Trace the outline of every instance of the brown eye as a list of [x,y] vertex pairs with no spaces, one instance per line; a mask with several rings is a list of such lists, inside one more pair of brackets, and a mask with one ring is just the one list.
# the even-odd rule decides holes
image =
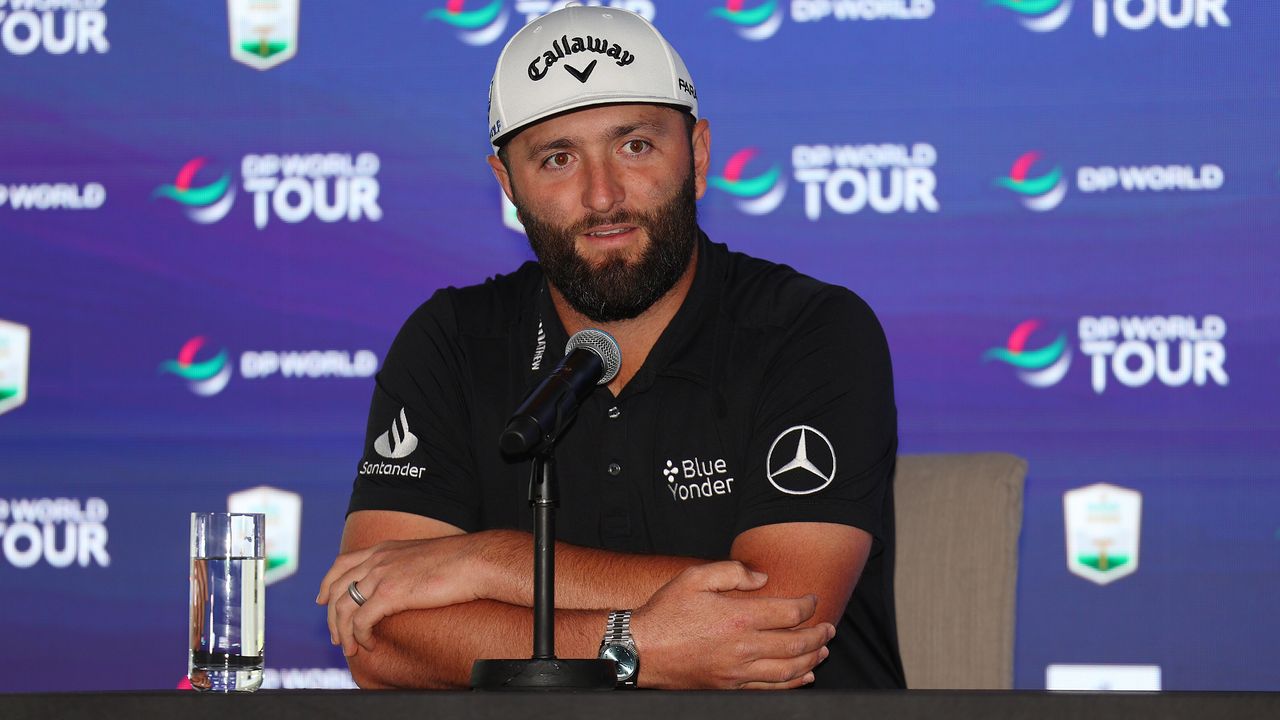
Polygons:
[[562,153],[557,153],[548,158],[547,163],[550,166],[558,168],[566,166],[570,160],[568,153],[561,152]]
[[626,145],[627,151],[633,154],[638,154],[644,151],[648,146],[648,142],[641,140],[631,140]]

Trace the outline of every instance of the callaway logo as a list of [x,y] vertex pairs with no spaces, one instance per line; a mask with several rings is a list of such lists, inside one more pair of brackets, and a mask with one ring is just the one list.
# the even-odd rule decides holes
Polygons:
[[823,433],[807,425],[792,427],[782,432],[771,445],[766,464],[768,481],[777,489],[787,494],[800,495],[813,493],[826,488],[835,477],[836,458],[830,441]]
[[[529,78],[534,81],[541,80],[555,64],[569,55],[587,51],[601,54],[614,59],[619,67],[624,67],[634,62],[636,57],[616,43],[611,44],[607,39],[589,36],[569,38],[566,34],[560,39],[553,41],[551,48],[535,59],[529,64],[528,71]],[[566,64],[565,69],[578,80],[585,83],[595,69],[596,59],[583,70],[579,70]]]
[[565,68],[568,72],[580,82],[584,83],[587,81],[597,65],[598,60],[593,59],[589,65],[584,70],[580,71],[566,63]]
[[400,459],[408,456],[416,450],[419,438],[410,431],[404,407],[399,414],[399,425],[394,418],[390,430],[380,435],[374,442],[374,449],[380,456],[390,459]]

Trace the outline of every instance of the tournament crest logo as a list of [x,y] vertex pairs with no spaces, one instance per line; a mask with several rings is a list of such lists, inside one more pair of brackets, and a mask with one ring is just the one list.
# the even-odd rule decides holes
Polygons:
[[1017,194],[1025,207],[1036,212],[1046,212],[1055,208],[1063,201],[1067,192],[1067,185],[1061,166],[1056,166],[1048,173],[1035,177],[1028,177],[1031,168],[1042,157],[1039,151],[1031,151],[1020,156],[1013,164],[1008,177],[998,178],[994,183]]
[[228,0],[228,19],[231,59],[256,69],[263,71],[273,68],[294,57],[297,53],[300,6],[299,0]]
[[1067,562],[1070,572],[1100,585],[1105,585],[1134,573],[1138,566],[1142,498],[1139,492],[1103,483],[1099,483],[1064,493],[1064,513],[1067,549]]
[[710,9],[709,15],[723,19],[731,23],[740,37],[753,41],[765,40],[776,34],[783,22],[783,11],[778,0],[769,0],[750,8],[744,8],[745,0],[726,0],[724,7]]
[[178,173],[173,183],[159,186],[153,192],[152,197],[165,197],[183,206],[189,218],[195,222],[202,224],[216,223],[225,217],[234,203],[236,192],[229,172],[225,172],[216,180],[201,186],[193,186],[197,173],[207,164],[207,157],[196,157],[184,164]]
[[30,332],[29,327],[16,323],[0,320],[0,415],[23,405],[27,397]]
[[1016,368],[1019,379],[1026,384],[1038,388],[1050,387],[1060,382],[1070,368],[1072,356],[1065,333],[1061,333],[1051,344],[1035,349],[1026,349],[1028,338],[1042,325],[1039,320],[1031,319],[1020,323],[1011,333],[1004,347],[991,348],[983,354],[983,361],[997,360]]
[[227,386],[232,374],[232,370],[227,351],[225,347],[210,359],[196,361],[197,354],[207,342],[205,336],[197,336],[188,340],[182,347],[176,359],[163,361],[159,368],[160,372],[175,375],[187,381],[192,392],[202,397],[208,397],[218,394]]
[[1020,24],[1031,31],[1041,33],[1055,31],[1064,25],[1072,13],[1073,0],[986,0],[988,4],[1000,6],[1018,15]]
[[785,197],[787,186],[780,166],[776,164],[766,171],[753,177],[743,178],[746,166],[759,152],[757,148],[748,147],[733,154],[726,163],[722,175],[709,177],[708,182],[711,186],[729,194],[735,198],[735,203],[739,210],[750,215],[762,215],[770,213],[778,207]]
[[266,543],[265,584],[270,585],[295,574],[299,564],[301,513],[302,500],[299,494],[267,486],[261,486],[234,493],[228,496],[228,511],[235,513],[261,513],[265,515],[266,523],[265,539]]
[[456,29],[458,38],[466,44],[473,46],[482,46],[490,44],[502,35],[508,25],[509,13],[502,0],[493,0],[482,7],[470,10],[464,9],[465,0],[448,0],[444,9],[438,8],[427,11],[424,16],[427,21],[439,21]]

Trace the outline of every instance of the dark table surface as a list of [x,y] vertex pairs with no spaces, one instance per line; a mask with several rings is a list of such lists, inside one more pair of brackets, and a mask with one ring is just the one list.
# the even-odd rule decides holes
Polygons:
[[0,694],[0,719],[13,720],[30,718],[147,720],[151,718],[190,720],[305,719],[377,720],[518,719],[537,718],[608,720],[680,720],[686,718],[789,718],[811,720],[816,718],[981,719],[1003,718],[1101,720],[1142,718],[1216,720],[1223,718],[1280,719],[1280,693],[1219,692],[1089,693],[1015,691],[741,692],[567,692],[519,693],[326,691],[320,690],[280,690],[232,695],[207,695],[188,691]]

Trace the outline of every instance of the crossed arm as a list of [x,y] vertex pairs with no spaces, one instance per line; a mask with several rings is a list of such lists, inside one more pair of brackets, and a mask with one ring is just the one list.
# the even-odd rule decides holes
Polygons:
[[[857,528],[829,523],[786,523],[749,529],[734,540],[729,563],[694,558],[624,554],[557,543],[555,653],[560,657],[595,657],[609,609],[633,608],[632,631],[642,659],[641,686],[668,688],[790,688],[812,681],[812,670],[826,655],[826,646],[870,552],[871,537]],[[437,520],[391,511],[352,512],[343,533],[342,552],[323,580],[317,602],[327,604],[331,640],[342,645],[354,677],[362,687],[466,687],[474,659],[525,657],[532,643],[532,543],[529,535],[515,531],[487,531],[469,534]],[[355,581],[368,602],[358,608],[347,594],[348,584]]]

